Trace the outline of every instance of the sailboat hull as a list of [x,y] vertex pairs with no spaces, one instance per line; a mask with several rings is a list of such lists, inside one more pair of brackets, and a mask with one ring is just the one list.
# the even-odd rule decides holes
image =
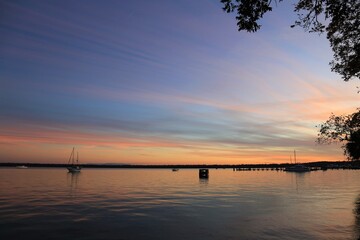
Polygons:
[[67,167],[67,168],[70,173],[80,172],[81,171],[81,167],[77,166],[70,166],[72,167]]
[[300,165],[291,166],[284,169],[284,171],[291,172],[309,172],[312,170],[308,167],[303,165],[298,164]]

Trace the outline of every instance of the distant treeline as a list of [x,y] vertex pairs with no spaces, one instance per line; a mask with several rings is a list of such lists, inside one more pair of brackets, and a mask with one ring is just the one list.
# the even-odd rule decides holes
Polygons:
[[[284,163],[282,164],[228,164],[214,164],[206,165],[208,164],[190,165],[143,165],[121,164],[80,164],[84,168],[155,168],[159,169],[164,168],[164,169],[179,168],[186,169],[209,168],[213,169],[220,168],[276,168],[283,168],[297,164]],[[333,162],[323,161],[321,162],[316,162],[304,163],[302,164],[312,168],[331,167],[360,167],[360,162],[355,162],[343,161]],[[20,166],[24,165],[28,167],[47,167],[64,168],[68,166],[68,164],[62,164],[40,163],[11,163],[0,163],[0,167],[13,167]]]

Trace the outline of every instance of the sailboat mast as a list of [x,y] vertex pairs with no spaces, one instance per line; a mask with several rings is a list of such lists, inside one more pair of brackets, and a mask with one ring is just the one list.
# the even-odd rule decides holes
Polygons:
[[74,161],[74,146],[70,156],[68,163],[68,164],[72,163],[73,165]]
[[294,159],[296,165],[296,150],[294,150]]
[[81,168],[81,166],[79,166],[79,154],[77,151],[77,155],[75,160],[75,147],[73,147],[69,160],[69,162],[67,168],[70,174],[71,173],[76,173],[80,172]]

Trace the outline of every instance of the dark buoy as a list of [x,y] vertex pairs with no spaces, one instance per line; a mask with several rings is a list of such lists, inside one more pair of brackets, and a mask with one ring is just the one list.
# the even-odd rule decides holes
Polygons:
[[209,170],[207,169],[199,169],[199,178],[208,178],[209,176]]

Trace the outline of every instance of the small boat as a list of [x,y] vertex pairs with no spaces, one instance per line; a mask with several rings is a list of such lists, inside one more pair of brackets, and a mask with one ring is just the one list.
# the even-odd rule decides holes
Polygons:
[[284,171],[291,172],[308,172],[312,170],[310,168],[306,166],[301,164],[296,164],[298,165],[290,166],[285,168]]
[[209,178],[209,169],[199,169],[199,178],[201,179],[205,179]]
[[179,170],[178,168],[173,168],[172,171],[175,172]]
[[27,169],[28,167],[24,165],[19,165],[21,166],[16,166],[16,168],[21,169]]
[[79,164],[79,157],[77,152],[77,157],[75,161],[75,150],[74,146],[72,151],[68,162],[69,166],[67,168],[70,174],[71,173],[76,173],[81,171],[81,166]]
[[296,152],[294,149],[294,160],[296,165],[293,165],[285,168],[284,171],[291,172],[308,172],[312,170],[308,167],[304,165],[300,164],[296,164]]

